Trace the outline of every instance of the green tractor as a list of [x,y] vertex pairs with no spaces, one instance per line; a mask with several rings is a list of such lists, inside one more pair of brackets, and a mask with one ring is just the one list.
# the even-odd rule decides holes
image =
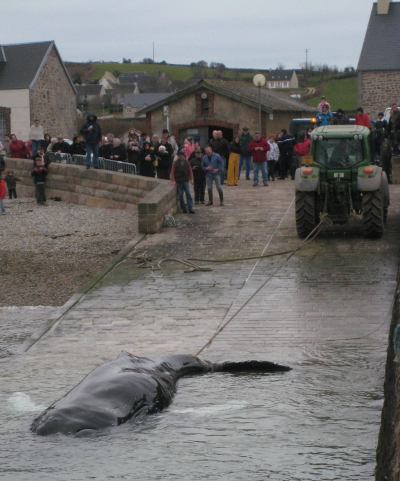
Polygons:
[[317,127],[312,133],[310,156],[302,157],[302,166],[296,170],[295,182],[296,186],[296,226],[298,236],[302,238],[307,237],[319,223],[321,215],[326,214],[333,223],[345,224],[355,214],[362,215],[363,232],[366,237],[381,237],[384,231],[384,227],[390,202],[387,176],[379,166],[371,165],[371,159],[368,138],[370,130],[363,126],[349,125]]

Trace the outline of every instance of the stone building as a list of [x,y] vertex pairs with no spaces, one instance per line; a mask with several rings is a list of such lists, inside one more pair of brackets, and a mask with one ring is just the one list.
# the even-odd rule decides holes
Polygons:
[[[225,138],[230,142],[246,125],[253,134],[258,128],[259,105],[258,100],[258,88],[249,83],[228,82],[201,80],[196,83],[169,96],[165,99],[139,111],[137,115],[146,114],[146,132],[160,134],[166,126],[182,141],[190,134],[204,146],[212,136],[212,130],[221,130]],[[261,127],[262,135],[273,134],[283,128],[289,129],[290,121],[294,118],[310,117],[317,112],[315,108],[281,93],[265,88],[261,88]]]
[[381,0],[373,4],[370,18],[357,68],[358,74],[358,89],[359,105],[363,107],[364,111],[375,117],[379,111],[383,111],[394,102],[400,103],[400,58],[398,45],[400,41],[400,3],[389,0]]
[[54,41],[36,43],[5,45],[0,46],[0,106],[10,109],[9,128],[14,133],[22,140],[28,140],[30,127],[35,118],[39,119],[45,130],[53,136],[62,135],[70,139],[77,129],[76,91],[68,74]]

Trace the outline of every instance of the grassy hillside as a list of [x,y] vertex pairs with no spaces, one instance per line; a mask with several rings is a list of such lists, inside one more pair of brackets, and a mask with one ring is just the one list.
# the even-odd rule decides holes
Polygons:
[[[117,69],[121,74],[134,71],[146,71],[147,74],[152,75],[156,75],[160,72],[164,72],[172,81],[186,81],[193,77],[193,71],[191,67],[183,65],[151,64],[136,63],[124,64],[114,62],[94,63],[95,68],[89,77],[92,79],[100,79],[106,71],[112,72]],[[238,70],[231,69],[227,69],[222,76],[234,79],[233,78],[237,75]],[[255,72],[249,71],[247,72],[239,72],[240,78],[253,77]],[[213,78],[216,72],[215,69],[208,68],[206,70],[209,78]]]
[[[333,80],[326,83],[321,95],[324,95],[334,111],[341,107],[345,111],[357,110],[358,105],[358,81],[357,77],[348,78],[339,80]],[[320,103],[320,95],[306,102],[309,104],[315,107]]]

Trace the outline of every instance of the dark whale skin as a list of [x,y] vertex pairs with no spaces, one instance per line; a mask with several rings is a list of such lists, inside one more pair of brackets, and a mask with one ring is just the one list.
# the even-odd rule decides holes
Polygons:
[[245,361],[214,364],[191,355],[174,355],[157,358],[138,357],[123,351],[117,359],[108,362],[96,368],[68,393],[49,407],[32,422],[30,430],[39,435],[61,434],[74,435],[89,430],[96,430],[121,424],[133,417],[160,412],[171,403],[175,392],[178,379],[186,375],[210,372],[235,372],[244,371],[261,372],[288,371],[289,367],[265,361]]

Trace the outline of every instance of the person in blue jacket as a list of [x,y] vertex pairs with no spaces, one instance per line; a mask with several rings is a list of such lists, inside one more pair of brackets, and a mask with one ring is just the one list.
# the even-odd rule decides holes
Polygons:
[[329,125],[330,121],[333,117],[333,115],[326,104],[322,106],[322,110],[318,113],[317,118],[317,126],[322,126]]
[[213,182],[214,180],[220,199],[220,205],[223,206],[224,205],[223,192],[221,185],[221,175],[224,171],[224,164],[223,160],[220,155],[214,152],[211,146],[206,146],[205,151],[206,155],[203,157],[202,164],[202,168],[206,173],[206,181],[208,193],[209,201],[206,205],[209,206],[213,205],[213,191],[212,193]]
[[94,168],[97,169],[99,168],[99,143],[102,139],[102,134],[100,125],[97,122],[97,117],[94,113],[89,113],[86,120],[83,124],[79,132],[85,136],[86,152],[86,169],[90,169],[91,163],[91,155],[93,152],[93,160]]

